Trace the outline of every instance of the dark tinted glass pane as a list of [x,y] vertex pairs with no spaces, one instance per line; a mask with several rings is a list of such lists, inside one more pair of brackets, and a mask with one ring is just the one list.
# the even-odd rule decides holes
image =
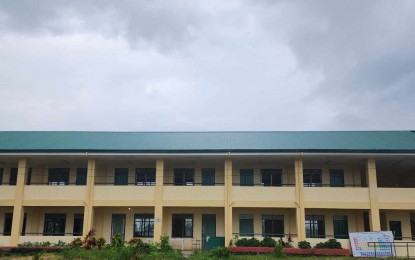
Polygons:
[[172,219],[172,237],[193,237],[193,215],[187,214],[173,214]]
[[5,213],[4,228],[3,230],[4,236],[10,236],[11,234],[12,222],[13,214],[11,213]]
[[86,185],[87,179],[87,168],[77,168],[76,185]]
[[181,186],[185,184],[184,175],[184,174],[185,173],[181,172],[175,170],[174,175],[174,185],[176,185]]
[[174,171],[174,185],[194,185],[194,169],[192,168],[175,168]]
[[333,187],[344,187],[344,175],[343,170],[330,170],[330,186]]
[[239,221],[240,226],[239,228],[241,237],[242,236],[251,236],[254,234],[253,221],[253,217],[252,215],[242,214],[244,215],[240,215],[240,223]]
[[253,170],[251,169],[241,169],[240,172],[240,185],[243,186],[252,186],[254,185],[253,178]]
[[203,169],[202,170],[202,185],[207,186],[214,186],[215,184],[215,170],[214,168],[210,169],[205,169],[207,168]]
[[321,173],[321,169],[304,169],[303,172],[303,178],[304,186],[313,187],[318,187],[322,186],[322,180]]
[[155,184],[155,168],[137,168],[136,171],[136,185],[142,186],[143,185],[147,185],[154,186]]
[[10,185],[16,185],[17,180],[17,176],[18,168],[10,168],[9,184]]
[[30,185],[31,183],[32,172],[32,168],[29,168],[28,171],[28,173],[26,181],[26,185]]
[[282,185],[282,181],[281,177],[282,173],[281,169],[261,169],[262,181],[263,185],[266,186],[280,186]]
[[66,216],[65,214],[45,214],[44,231],[44,236],[63,236],[65,232]]
[[115,171],[115,177],[114,184],[117,185],[128,185],[128,169],[126,168],[116,168]]
[[69,183],[69,175],[70,169],[68,168],[51,168],[49,169],[48,178],[48,184],[51,185],[68,185]]
[[134,226],[134,236],[137,237],[153,237],[154,229],[154,215],[152,214],[137,214],[135,215]]
[[394,235],[395,240],[402,240],[402,236],[401,221],[389,221],[390,230]]
[[83,231],[83,214],[75,214],[74,217],[73,234],[73,236],[81,236]]
[[0,185],[4,184],[3,183],[3,168],[0,168]]
[[347,239],[348,237],[348,223],[347,216],[334,216],[333,219],[334,237],[334,238],[339,239]]

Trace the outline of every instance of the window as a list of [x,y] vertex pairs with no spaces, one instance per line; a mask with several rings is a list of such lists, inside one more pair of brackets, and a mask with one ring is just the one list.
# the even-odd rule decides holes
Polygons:
[[364,227],[364,231],[366,232],[370,232],[370,225],[369,216],[369,212],[363,212],[363,217]]
[[240,172],[240,186],[254,186],[253,173],[253,169],[241,169]]
[[115,168],[114,185],[128,185],[128,168]]
[[325,238],[325,229],[324,216],[314,215],[306,215],[305,223],[306,229],[306,237],[309,238]]
[[30,185],[31,184],[32,172],[32,168],[29,168],[28,171],[28,173],[26,181],[26,185]]
[[215,168],[202,168],[202,185],[205,186],[215,186]]
[[16,185],[17,181],[17,178],[18,168],[10,168],[9,183],[9,185]]
[[76,185],[86,185],[87,181],[87,168],[77,168],[76,177]]
[[344,187],[344,173],[342,169],[330,169],[330,186],[333,187]]
[[348,225],[348,220],[347,216],[333,216],[333,222],[334,234],[334,238],[339,239],[347,239],[349,238]]
[[3,168],[0,168],[0,185],[4,184],[3,183]]
[[65,235],[66,215],[67,214],[45,214],[44,226],[44,230],[43,235],[46,236],[63,236]]
[[27,217],[27,213],[24,213],[22,228],[22,235],[24,236],[26,233],[26,227]]
[[303,173],[304,181],[304,186],[307,187],[320,187],[322,186],[322,182],[321,169],[304,169]]
[[4,222],[3,235],[6,236],[10,236],[11,234],[12,224],[13,214],[11,213],[5,213],[5,218]]
[[261,169],[262,183],[265,186],[282,186],[282,170],[280,169]]
[[389,221],[390,232],[391,230],[392,232],[395,240],[402,240],[402,234],[401,221]]
[[282,215],[263,215],[262,218],[262,233],[263,237],[280,237],[284,236],[284,216]]
[[239,220],[239,230],[240,236],[252,236],[254,235],[253,216],[254,215],[248,214],[241,214]]
[[174,171],[174,185],[181,186],[190,186],[194,185],[194,169],[192,168],[175,168]]
[[135,214],[134,217],[134,237],[153,237],[154,231],[154,215],[152,214]]
[[126,214],[112,214],[111,234],[111,238],[112,237],[116,235],[121,235],[123,238],[124,240],[125,236],[125,228],[126,218]]
[[68,168],[51,168],[49,169],[48,180],[48,185],[68,185],[69,183],[69,175],[70,169]]
[[191,214],[173,214],[172,217],[172,237],[180,238],[189,237],[193,237],[193,215]]
[[83,229],[83,225],[84,215],[82,214],[74,214],[73,234],[73,236],[82,236]]
[[136,171],[136,185],[143,186],[155,186],[156,182],[156,169],[154,168],[137,168]]

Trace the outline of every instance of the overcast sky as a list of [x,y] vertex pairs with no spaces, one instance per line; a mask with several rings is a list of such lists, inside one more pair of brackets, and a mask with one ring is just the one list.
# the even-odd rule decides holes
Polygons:
[[344,0],[340,1],[292,1],[171,1],[94,1],[76,0],[66,1],[0,0],[0,130],[78,130],[149,131],[274,130],[362,130],[415,129],[415,1]]

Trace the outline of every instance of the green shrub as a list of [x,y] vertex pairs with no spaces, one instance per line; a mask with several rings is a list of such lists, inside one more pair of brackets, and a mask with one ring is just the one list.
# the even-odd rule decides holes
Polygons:
[[131,247],[132,247],[134,251],[138,254],[148,254],[152,251],[152,247],[148,244],[144,242],[143,241],[142,239],[138,238],[132,238],[126,243]]
[[169,241],[169,236],[161,236],[160,239],[159,249],[160,251],[165,253],[172,252],[174,251],[172,247],[170,246]]
[[326,243],[328,247],[328,248],[337,249],[342,249],[342,246],[340,242],[339,242],[335,239],[329,239]]
[[244,238],[236,240],[235,245],[238,246],[242,246],[240,247],[244,246],[248,246],[248,240],[247,238]]
[[228,248],[224,247],[217,247],[209,251],[209,257],[216,259],[225,259],[229,257],[230,256],[230,252]]
[[58,242],[53,244],[53,246],[58,246],[63,247],[67,245],[64,241],[58,240]]
[[302,241],[298,242],[298,247],[302,249],[311,249],[311,244],[308,242],[304,240],[305,241]]
[[276,246],[274,248],[274,256],[280,258],[285,257],[286,255],[283,250],[284,248],[282,244],[276,244]]
[[262,246],[261,243],[257,238],[253,237],[249,239],[245,238],[240,239],[235,242],[236,247],[237,246],[246,247],[258,247]]
[[21,244],[18,244],[19,247],[43,247],[52,246],[51,242],[47,241],[42,241],[44,242],[25,242]]
[[282,237],[278,240],[278,244],[282,246],[284,248],[291,248],[293,247],[291,243],[291,239],[289,237],[286,243],[285,241],[284,241]]
[[104,245],[105,247],[106,241],[103,237],[99,237],[101,238],[96,239],[96,245],[98,249],[101,249]]
[[275,247],[277,243],[275,240],[270,237],[264,237],[262,241],[261,242],[261,246],[266,247]]
[[125,242],[122,235],[121,234],[118,234],[114,235],[111,239],[111,243],[110,243],[112,247],[123,247],[125,243]]
[[70,247],[74,248],[78,248],[82,246],[83,242],[81,238],[79,236],[78,238],[74,238],[69,244]]
[[315,248],[319,248],[336,249],[342,249],[341,243],[339,242],[335,239],[329,239],[329,240],[325,242],[321,242],[316,244]]

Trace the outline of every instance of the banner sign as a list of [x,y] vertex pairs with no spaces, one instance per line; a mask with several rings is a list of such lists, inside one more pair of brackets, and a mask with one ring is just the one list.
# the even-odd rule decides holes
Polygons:
[[[363,232],[349,233],[350,242],[354,258],[355,257],[390,257],[395,256],[395,254],[392,243],[394,240],[393,232],[389,231],[385,231],[383,232]],[[368,242],[376,242],[376,253],[375,248],[373,244],[369,247]],[[388,243],[381,243],[386,242]]]

